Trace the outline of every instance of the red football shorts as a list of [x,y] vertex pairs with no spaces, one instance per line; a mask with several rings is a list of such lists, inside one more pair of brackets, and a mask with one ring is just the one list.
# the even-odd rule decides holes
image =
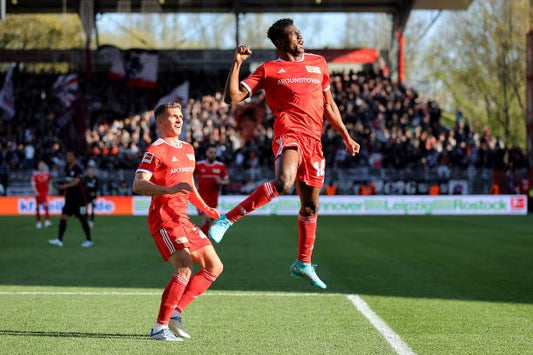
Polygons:
[[48,194],[44,193],[40,193],[40,194],[35,196],[36,202],[36,204],[47,204],[48,202]]
[[282,154],[284,150],[295,148],[299,154],[299,163],[296,178],[296,180],[301,181],[310,186],[317,187],[322,187],[324,183],[325,167],[325,160],[323,155],[321,142],[315,139],[301,134],[289,133],[273,139],[272,148],[275,158],[278,158]]
[[187,248],[192,252],[202,248],[211,244],[211,243],[207,236],[194,224],[187,218],[180,218],[180,221],[168,221],[162,224],[162,225],[158,231],[152,235],[159,251],[165,262],[167,262],[169,257],[177,250]]

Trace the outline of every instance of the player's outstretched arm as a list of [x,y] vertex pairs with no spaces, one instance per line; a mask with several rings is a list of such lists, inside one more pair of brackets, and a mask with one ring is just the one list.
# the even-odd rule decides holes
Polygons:
[[192,190],[190,183],[182,182],[172,186],[163,186],[154,184],[150,180],[150,174],[146,172],[138,171],[135,175],[132,188],[132,191],[137,194],[149,196],[155,196],[167,194],[184,193]]
[[252,52],[248,46],[238,46],[234,54],[234,60],[226,81],[224,93],[224,101],[229,104],[233,103],[237,103],[245,99],[248,95],[248,91],[240,84],[239,79],[239,75],[241,67],[243,62],[251,56]]
[[326,119],[341,136],[343,140],[346,147],[346,151],[352,155],[359,153],[360,145],[354,140],[350,136],[342,120],[339,109],[332,96],[330,90],[326,90],[324,94],[325,100],[324,106]]

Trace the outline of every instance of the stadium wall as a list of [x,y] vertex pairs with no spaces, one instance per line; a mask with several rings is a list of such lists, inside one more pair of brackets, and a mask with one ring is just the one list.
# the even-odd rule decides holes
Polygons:
[[[443,196],[321,196],[320,215],[526,215],[528,210],[528,200],[526,195],[465,195]],[[104,196],[96,199],[95,212],[100,215],[134,215],[143,216],[147,215],[151,198],[143,196]],[[34,197],[0,197],[0,215],[12,216],[21,215],[33,215],[35,211],[35,201]],[[299,198],[295,196],[281,196],[253,213],[257,215],[297,215],[299,210]],[[227,212],[242,200],[244,196],[221,196],[218,207],[222,214]],[[49,205],[51,215],[60,215],[65,199],[61,196],[51,196]],[[189,204],[188,215],[197,215],[195,207]]]

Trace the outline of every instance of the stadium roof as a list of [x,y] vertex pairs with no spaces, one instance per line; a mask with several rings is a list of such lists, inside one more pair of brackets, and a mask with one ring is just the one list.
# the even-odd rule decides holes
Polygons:
[[466,10],[473,0],[273,0],[269,1],[259,0],[52,0],[6,0],[6,14],[23,13],[59,13],[66,12],[77,13],[82,2],[94,2],[94,13],[151,13],[155,12],[168,13],[176,12],[185,13],[210,13],[217,12],[238,13],[321,12],[383,12],[397,14],[397,24],[404,27],[411,10],[421,10],[425,9],[440,10]]

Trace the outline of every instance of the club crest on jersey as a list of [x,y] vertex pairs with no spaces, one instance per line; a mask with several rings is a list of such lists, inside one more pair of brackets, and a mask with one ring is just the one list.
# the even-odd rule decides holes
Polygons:
[[187,156],[189,160],[194,161],[195,159],[195,158],[194,154],[186,154],[186,156]]
[[154,154],[150,152],[145,152],[143,156],[142,162],[144,162],[150,164],[152,163],[154,156]]
[[315,66],[306,66],[306,68],[307,72],[319,74],[321,74],[321,71],[319,67]]

